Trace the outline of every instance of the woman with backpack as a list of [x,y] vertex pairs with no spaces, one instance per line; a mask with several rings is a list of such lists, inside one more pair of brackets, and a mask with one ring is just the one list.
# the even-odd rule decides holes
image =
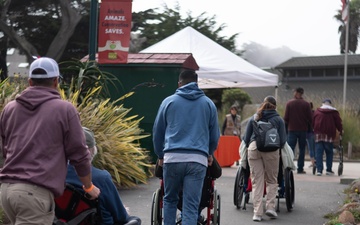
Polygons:
[[[245,142],[248,149],[248,156],[247,156],[250,167],[253,197],[253,202],[254,210],[253,221],[261,221],[263,214],[263,206],[264,186],[266,182],[266,210],[265,214],[273,219],[277,217],[277,213],[275,211],[276,201],[276,197],[278,189],[278,176],[280,155],[279,151],[284,145],[287,139],[284,121],[279,115],[276,110],[276,99],[272,96],[267,96],[257,111],[257,113],[249,120],[243,140]],[[265,128],[261,128],[262,124],[266,124]],[[272,148],[265,146],[273,144]],[[274,126],[276,130],[272,129]],[[257,146],[263,146],[258,148]]]

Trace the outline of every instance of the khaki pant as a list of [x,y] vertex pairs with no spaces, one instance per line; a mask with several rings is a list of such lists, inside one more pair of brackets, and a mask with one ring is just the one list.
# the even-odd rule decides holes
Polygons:
[[264,186],[266,181],[266,204],[265,206],[266,210],[275,210],[276,201],[276,197],[278,189],[278,182],[277,180],[279,168],[279,150],[271,152],[261,152],[256,149],[256,142],[254,141],[249,145],[248,152],[248,158],[251,174],[252,187],[253,199],[254,215],[262,216],[264,211],[263,206]]
[[1,183],[1,200],[3,209],[12,225],[28,225],[32,224],[41,225],[52,225],[54,218],[54,210],[55,206],[53,193],[46,189],[36,185],[20,183],[13,184],[5,183]]

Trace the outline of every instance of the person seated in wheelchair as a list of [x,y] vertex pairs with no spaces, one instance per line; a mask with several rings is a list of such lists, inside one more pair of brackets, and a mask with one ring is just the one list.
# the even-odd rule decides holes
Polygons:
[[[141,218],[134,216],[130,216],[127,212],[122,202],[117,189],[113,182],[110,174],[108,171],[99,169],[93,166],[92,167],[92,181],[95,185],[101,189],[101,194],[98,199],[101,216],[101,225],[141,225]],[[97,153],[96,142],[94,137],[94,133],[89,129],[85,127],[83,127],[86,139],[86,143],[89,149],[91,155],[93,159]],[[66,183],[70,184],[81,189],[82,185],[76,174],[76,172],[73,166],[69,165],[66,179]]]

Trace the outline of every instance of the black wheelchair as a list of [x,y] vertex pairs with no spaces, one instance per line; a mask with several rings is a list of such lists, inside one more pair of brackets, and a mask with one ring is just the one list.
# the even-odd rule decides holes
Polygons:
[[75,187],[67,183],[65,190],[63,194],[55,199],[55,217],[53,225],[101,225],[101,219],[99,207],[98,200],[91,200],[86,197],[82,191]]
[[[208,169],[208,171],[204,181],[200,206],[201,210],[206,208],[206,217],[203,222],[198,222],[198,225],[220,225],[220,215],[221,199],[215,187],[215,178],[211,177]],[[164,186],[163,181],[164,180],[160,179],[160,187],[156,189],[156,190],[153,194],[152,198],[151,217],[151,225],[161,225],[163,220],[163,206]],[[181,213],[182,205],[182,193],[179,193],[179,202],[177,206],[178,209]],[[181,224],[181,216],[178,216],[176,224]]]
[[[288,167],[283,169],[283,164],[280,156],[279,168],[278,181],[277,207],[276,211],[279,212],[280,210],[280,199],[285,197],[286,205],[287,209],[289,212],[293,210],[295,199],[295,194],[294,177],[292,169]],[[243,204],[242,210],[246,210],[246,204],[249,204],[250,195],[252,188],[250,174],[250,168],[247,162],[246,165],[242,165],[238,168],[235,179],[233,197],[233,202],[237,209],[240,209]],[[264,192],[265,195],[265,189]]]

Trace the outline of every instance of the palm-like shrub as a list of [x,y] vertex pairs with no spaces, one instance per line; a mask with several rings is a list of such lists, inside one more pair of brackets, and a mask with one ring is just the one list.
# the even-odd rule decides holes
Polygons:
[[68,100],[77,108],[80,115],[82,125],[87,127],[94,132],[99,152],[93,163],[96,167],[108,170],[112,176],[115,183],[119,186],[126,187],[130,187],[135,185],[139,182],[146,183],[149,175],[151,174],[148,169],[152,165],[148,164],[150,158],[147,150],[141,148],[139,140],[148,136],[142,134],[139,124],[142,119],[137,116],[128,116],[130,109],[125,109],[121,103],[123,99],[131,96],[132,92],[114,101],[110,101],[108,83],[116,86],[121,83],[110,73],[100,70],[96,62],[67,61],[59,64],[64,79],[61,83],[61,94],[62,98]]
[[[105,84],[110,80],[115,83],[114,78],[111,74],[103,72],[94,64],[79,62],[60,64],[68,66],[62,69],[66,71],[68,81],[71,82],[61,84],[60,93],[63,99],[71,102],[77,109],[80,115],[82,125],[94,131],[95,136],[99,153],[93,162],[96,167],[108,170],[117,185],[123,187],[130,187],[140,183],[146,183],[148,177],[152,175],[149,169],[151,165],[149,153],[146,149],[142,149],[139,144],[140,139],[147,137],[139,127],[139,122],[143,119],[136,116],[129,116],[130,109],[124,108],[121,102],[125,98],[130,97],[132,93],[127,94],[115,101],[110,101],[110,98],[106,98]],[[0,83],[0,111],[10,101],[15,99],[16,95],[21,93],[27,86],[26,84],[27,78],[16,79],[8,78]]]
[[105,98],[110,96],[110,91],[108,86],[111,85],[115,88],[122,85],[116,77],[112,74],[108,72],[101,70],[98,66],[96,62],[90,61],[83,61],[74,60],[70,61],[66,61],[59,63],[60,70],[62,77],[60,84],[61,89],[65,89],[65,94],[68,95],[75,92],[79,92],[78,102],[81,102],[84,97],[92,88],[97,87],[102,87],[102,89],[96,93],[99,95],[97,96]]
[[139,140],[149,135],[142,135],[142,131],[139,127],[139,122],[143,119],[136,116],[127,116],[131,109],[126,109],[119,103],[125,98],[131,96],[132,92],[111,103],[110,99],[100,99],[96,97],[101,90],[101,86],[90,90],[84,97],[81,103],[78,105],[79,91],[74,92],[67,96],[64,91],[61,91],[61,96],[71,102],[77,108],[80,113],[81,121],[82,125],[94,131],[96,141],[99,152],[93,163],[96,167],[108,170],[112,176],[114,181],[118,186],[129,187],[136,185],[138,183],[146,183],[149,175],[151,175],[147,169],[152,165],[148,163],[149,161],[149,155],[147,150],[141,148]]

